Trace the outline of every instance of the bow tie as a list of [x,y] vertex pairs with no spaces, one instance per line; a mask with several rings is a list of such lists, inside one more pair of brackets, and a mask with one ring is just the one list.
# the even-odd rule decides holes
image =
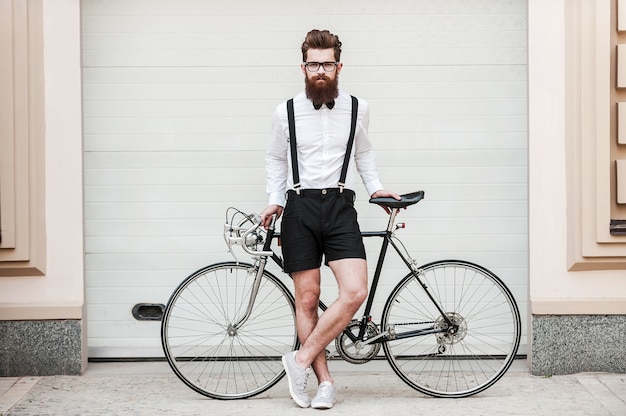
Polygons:
[[[325,104],[329,109],[333,109],[334,105],[335,105],[335,101],[333,100]],[[322,103],[318,104],[313,104],[315,110],[319,110],[322,106],[325,103]]]

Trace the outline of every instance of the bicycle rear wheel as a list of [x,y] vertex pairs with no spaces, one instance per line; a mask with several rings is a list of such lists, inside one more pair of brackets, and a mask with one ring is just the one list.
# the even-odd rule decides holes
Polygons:
[[[407,275],[395,288],[386,302],[381,322],[384,329],[394,328],[397,338],[383,344],[387,359],[396,374],[411,387],[427,395],[452,398],[465,397],[481,392],[492,385],[503,376],[513,362],[518,349],[521,335],[521,325],[519,311],[511,292],[497,276],[483,267],[469,262],[454,260],[445,260],[428,264],[420,268],[419,278],[453,324],[449,326],[422,286],[412,274]],[[419,330],[443,329],[447,332],[416,335]]]
[[217,399],[241,399],[256,395],[268,389],[278,382],[285,374],[281,361],[282,355],[297,348],[298,342],[296,333],[294,301],[292,295],[283,283],[266,270],[263,274],[256,299],[250,316],[242,325],[237,326],[247,309],[257,270],[253,265],[242,263],[229,262],[208,266],[195,272],[184,280],[173,293],[165,309],[161,329],[161,339],[166,358],[175,374],[188,386],[200,394]]

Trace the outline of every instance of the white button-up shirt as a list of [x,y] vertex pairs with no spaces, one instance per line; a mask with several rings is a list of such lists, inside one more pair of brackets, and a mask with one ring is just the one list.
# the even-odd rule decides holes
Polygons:
[[[333,109],[328,109],[325,104],[317,111],[304,92],[294,97],[294,107],[299,174],[302,189],[336,188],[339,181],[350,131],[352,102],[350,95],[340,90]],[[276,108],[273,113],[271,137],[266,154],[266,189],[269,195],[269,204],[285,206],[285,191],[294,188],[289,139],[289,129],[286,102]],[[367,101],[359,99],[358,116],[354,142],[345,184],[346,189],[354,189],[355,177],[354,170],[355,166],[370,196],[382,187],[376,168],[374,152],[368,136],[369,112]]]

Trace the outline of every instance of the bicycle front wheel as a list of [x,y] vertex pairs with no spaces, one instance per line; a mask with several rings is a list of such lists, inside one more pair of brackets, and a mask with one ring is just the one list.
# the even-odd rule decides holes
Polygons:
[[297,348],[298,342],[296,333],[294,301],[292,295],[283,283],[266,270],[262,276],[254,304],[249,317],[243,321],[253,289],[257,268],[249,264],[229,262],[208,266],[195,272],[184,280],[173,293],[164,311],[161,329],[161,339],[166,358],[175,374],[188,386],[200,394],[217,399],[242,399],[261,393],[276,384],[285,374],[281,361],[282,355]]
[[[521,335],[521,326],[519,310],[510,291],[496,275],[484,268],[469,262],[454,260],[444,260],[421,266],[419,274],[420,283],[413,274],[409,274],[396,286],[385,305],[381,322],[382,328],[391,329],[397,338],[383,344],[387,359],[396,374],[411,387],[427,395],[452,398],[465,397],[481,392],[492,385],[503,376],[513,362],[518,349]],[[435,302],[440,306],[441,311],[435,307]],[[432,301],[426,291],[433,297]]]

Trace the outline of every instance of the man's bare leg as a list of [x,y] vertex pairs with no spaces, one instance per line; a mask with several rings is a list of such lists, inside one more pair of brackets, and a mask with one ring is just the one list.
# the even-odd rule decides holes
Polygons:
[[[296,306],[296,322],[298,335],[301,345],[305,343],[317,324],[319,319],[319,312],[318,308],[320,292],[320,285],[321,281],[319,268],[304,271],[292,273],[295,290]],[[333,380],[329,373],[324,350],[311,362],[311,366],[318,380],[318,384],[324,381],[329,381],[333,384]]]
[[[318,317],[317,310],[317,301],[319,297],[320,278],[318,269],[299,272],[293,274],[296,290],[297,324],[301,342],[301,346],[296,357],[297,365],[305,368],[311,365],[316,373],[320,382],[325,381],[332,381],[326,364],[325,353],[326,346],[344,330],[367,296],[367,265],[365,259],[343,259],[330,262],[329,265],[334,274],[338,284],[339,293],[338,297],[322,315]],[[297,317],[301,307],[300,318]],[[315,310],[313,314],[313,304]]]

